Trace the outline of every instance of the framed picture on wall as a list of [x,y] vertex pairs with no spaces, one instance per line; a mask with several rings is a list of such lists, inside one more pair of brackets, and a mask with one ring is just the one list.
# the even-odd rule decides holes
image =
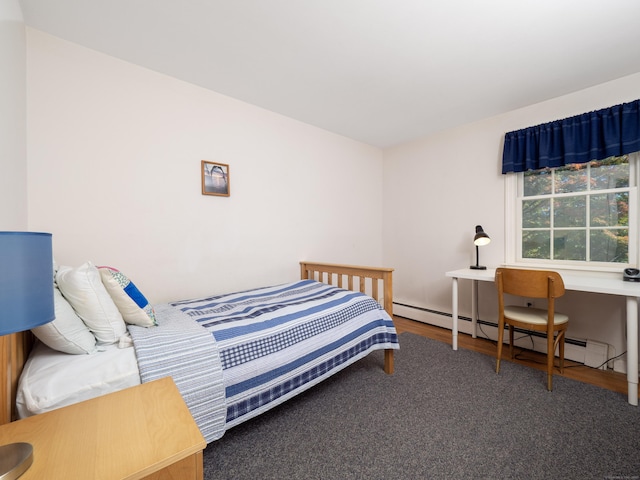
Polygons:
[[226,196],[230,196],[229,165],[210,161],[202,160],[201,163],[201,177],[202,193],[203,195]]

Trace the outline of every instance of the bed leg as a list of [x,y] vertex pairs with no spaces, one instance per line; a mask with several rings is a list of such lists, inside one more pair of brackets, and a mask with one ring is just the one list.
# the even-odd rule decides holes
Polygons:
[[394,372],[394,350],[392,349],[386,349],[384,353],[384,369],[385,373],[389,374],[393,374]]

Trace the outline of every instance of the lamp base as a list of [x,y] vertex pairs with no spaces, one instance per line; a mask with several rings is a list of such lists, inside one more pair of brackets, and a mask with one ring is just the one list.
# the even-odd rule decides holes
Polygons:
[[469,268],[476,270],[485,270],[488,268],[485,266],[473,265]]
[[33,462],[33,449],[32,444],[21,442],[0,446],[0,480],[13,480],[17,479],[25,472],[29,469]]

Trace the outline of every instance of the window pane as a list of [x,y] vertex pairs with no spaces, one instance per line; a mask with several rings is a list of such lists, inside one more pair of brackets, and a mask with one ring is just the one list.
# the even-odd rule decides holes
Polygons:
[[592,162],[591,167],[591,173],[592,183],[591,188],[597,190],[619,188],[624,188],[629,186],[629,165],[627,156],[615,157],[599,162]]
[[559,193],[582,192],[587,190],[587,164],[577,164],[556,169],[555,176],[555,193]]
[[614,157],[582,164],[521,173],[517,193],[521,211],[518,240],[518,250],[525,259],[555,260],[576,263],[595,262],[613,265],[628,264],[634,257],[629,251],[630,245],[636,245],[636,239],[629,239],[631,228],[638,214],[637,209],[640,205],[630,204],[633,193],[630,188],[635,187],[638,163],[635,155]]
[[591,261],[608,262],[628,263],[628,229],[616,229],[612,230],[593,230],[590,235],[590,251]]
[[554,233],[554,259],[559,260],[565,260],[586,261],[586,231],[582,230],[576,231],[568,231],[556,230]]
[[544,199],[542,200],[524,200],[522,203],[522,222],[524,228],[545,228],[550,226],[550,211],[551,199]]
[[586,227],[586,197],[582,194],[581,196],[577,196],[558,198],[554,200],[554,227],[558,228],[577,227]]
[[552,185],[552,173],[551,169],[544,169],[542,170],[525,172],[524,175],[523,192],[524,196],[532,196],[552,193],[551,187]]
[[629,197],[628,192],[622,192],[620,193],[602,194],[592,195],[590,198],[590,225],[598,227],[601,226],[628,226],[628,221]]
[[550,233],[549,229],[544,231],[527,231],[523,232],[522,243],[522,254],[523,258],[527,258],[550,259]]

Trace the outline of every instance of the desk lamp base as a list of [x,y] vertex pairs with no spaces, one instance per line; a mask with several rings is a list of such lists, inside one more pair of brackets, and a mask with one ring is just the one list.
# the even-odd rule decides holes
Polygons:
[[21,442],[0,446],[0,480],[13,480],[17,479],[25,472],[29,469],[33,462],[33,449],[32,444]]

